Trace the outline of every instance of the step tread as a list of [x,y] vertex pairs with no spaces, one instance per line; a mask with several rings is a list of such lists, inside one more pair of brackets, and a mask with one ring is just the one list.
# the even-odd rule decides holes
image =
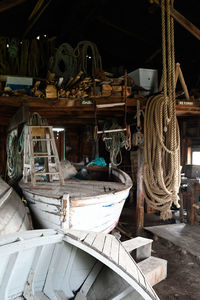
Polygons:
[[146,238],[140,237],[135,237],[137,238],[133,238],[129,240],[122,242],[123,245],[128,252],[130,252],[138,248],[142,247],[146,245],[151,245],[153,241],[154,240]]
[[152,286],[156,284],[165,279],[166,279],[167,275],[167,260],[156,257],[150,256],[137,264],[142,271],[146,278]]

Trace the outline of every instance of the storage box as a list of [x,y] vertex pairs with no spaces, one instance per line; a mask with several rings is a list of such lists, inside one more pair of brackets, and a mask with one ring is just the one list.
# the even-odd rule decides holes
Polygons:
[[132,78],[136,84],[148,91],[140,91],[138,92],[139,94],[144,96],[158,92],[158,74],[157,70],[153,69],[148,69],[140,68],[127,74],[129,75],[128,76]]
[[193,179],[200,178],[200,165],[191,165],[187,164],[189,165],[185,165],[185,175],[188,179],[189,178]]
[[23,77],[11,76],[7,76],[6,86],[10,87],[13,90],[19,90],[24,89],[28,92],[30,92],[31,88],[33,84],[33,78],[29,77]]

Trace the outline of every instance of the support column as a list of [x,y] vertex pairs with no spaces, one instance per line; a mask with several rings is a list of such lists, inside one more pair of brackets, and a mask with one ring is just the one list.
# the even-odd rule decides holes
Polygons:
[[143,185],[143,164],[144,160],[143,153],[143,146],[138,146],[138,160],[137,179],[137,194],[136,213],[136,231],[137,235],[140,235],[144,226],[144,204]]

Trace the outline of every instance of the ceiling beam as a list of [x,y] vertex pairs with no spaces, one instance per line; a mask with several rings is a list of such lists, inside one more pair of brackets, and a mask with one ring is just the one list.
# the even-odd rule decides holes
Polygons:
[[[175,20],[183,27],[199,40],[200,40],[200,29],[198,28],[174,8],[170,7],[170,14],[174,19]],[[160,0],[148,0],[151,2],[149,3],[154,3],[160,6]]]
[[4,0],[0,2],[0,12],[2,12],[12,8],[20,4],[21,4],[27,0],[13,0],[15,1],[11,0]]

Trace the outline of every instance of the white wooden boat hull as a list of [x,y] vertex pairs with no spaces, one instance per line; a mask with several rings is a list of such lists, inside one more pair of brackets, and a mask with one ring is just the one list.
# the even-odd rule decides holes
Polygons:
[[27,209],[20,198],[18,194],[16,193],[12,187],[11,187],[5,182],[0,178],[0,236],[10,233],[32,229],[32,225],[30,220],[30,216],[27,211]]
[[23,299],[32,300],[65,300],[69,299],[80,300],[139,300],[143,299],[150,300],[158,300],[158,297],[133,259],[118,240],[113,236],[109,234],[79,231],[67,231],[65,235],[62,231],[47,230],[35,230],[22,233],[7,235],[0,239],[0,299],[5,300]]
[[[63,192],[63,196],[59,195],[59,197],[52,193],[52,197],[41,192],[33,189],[26,189],[24,184],[20,184],[24,194],[25,198],[28,202],[31,210],[34,217],[37,228],[49,228],[56,229],[60,228],[65,229],[85,230],[92,231],[110,233],[117,224],[126,199],[128,197],[132,182],[129,176],[120,170],[118,171],[114,171],[118,177],[122,182],[126,180],[128,184],[123,185],[121,189],[99,194],[94,196],[79,196],[71,197],[69,192],[69,199],[65,200],[65,195],[68,191],[67,189]],[[89,181],[83,183],[86,185],[92,183]],[[79,189],[78,183],[76,183],[76,189]],[[52,186],[54,184],[50,182],[48,186]]]

